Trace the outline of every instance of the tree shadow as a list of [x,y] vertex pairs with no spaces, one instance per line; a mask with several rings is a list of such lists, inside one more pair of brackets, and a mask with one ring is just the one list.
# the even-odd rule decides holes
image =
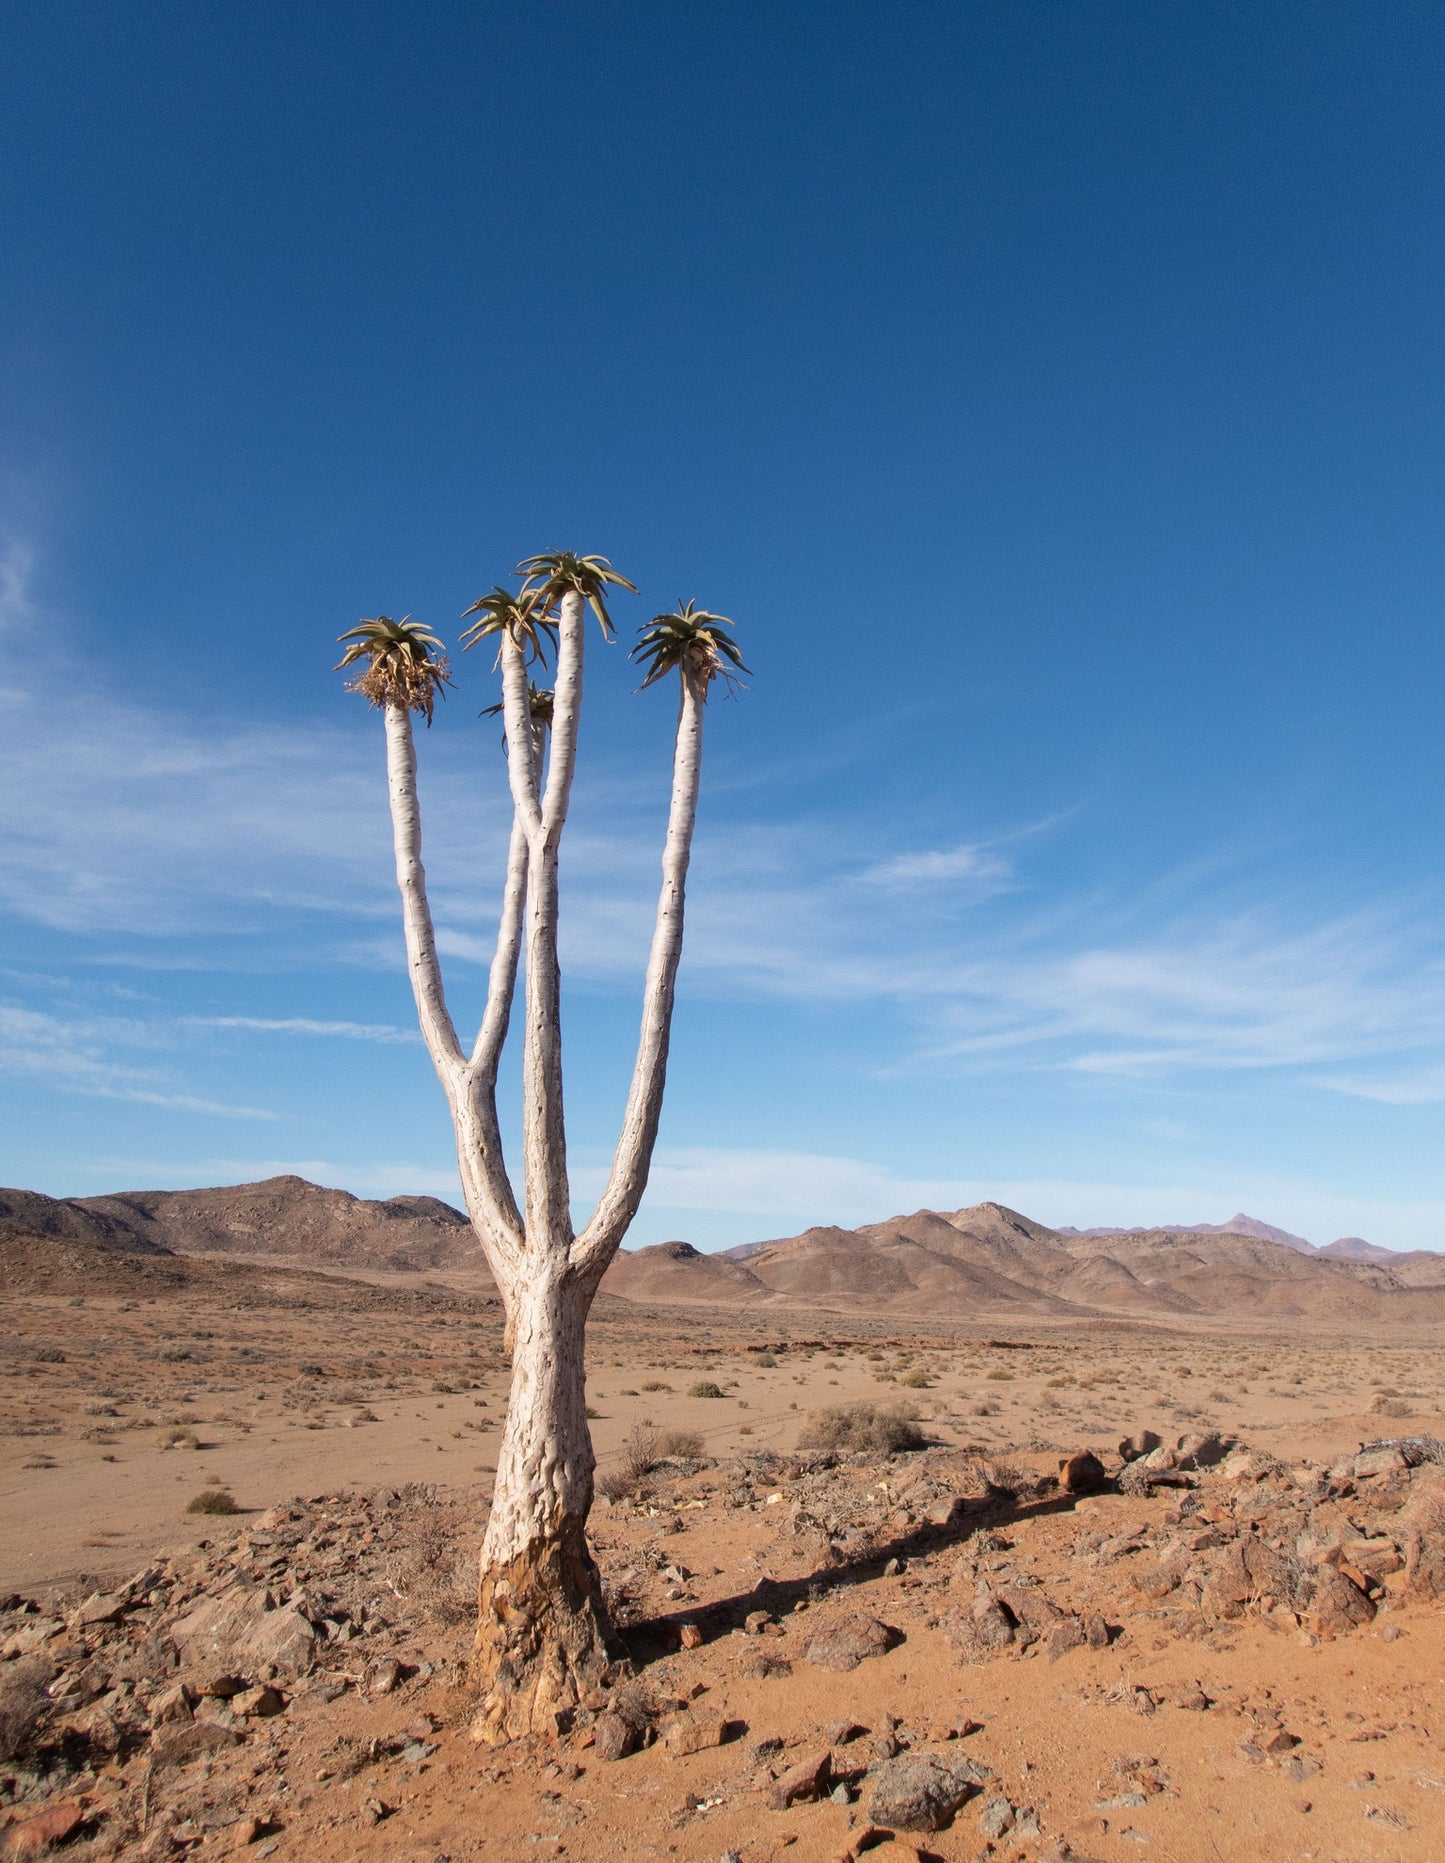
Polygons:
[[[798,1603],[816,1604],[882,1578],[889,1563],[935,1556],[961,1544],[981,1529],[995,1531],[1033,1519],[1070,1513],[1085,1496],[1060,1492],[1048,1496],[1023,1499],[999,1493],[959,1503],[948,1525],[919,1524],[883,1543],[873,1545],[865,1557],[823,1564],[798,1577],[778,1580],[763,1574],[749,1590],[652,1616],[615,1630],[620,1642],[638,1670],[678,1652],[683,1625],[697,1625],[706,1645],[743,1626],[750,1612],[765,1611],[779,1619],[793,1612]],[[768,1640],[759,1639],[761,1650]]]

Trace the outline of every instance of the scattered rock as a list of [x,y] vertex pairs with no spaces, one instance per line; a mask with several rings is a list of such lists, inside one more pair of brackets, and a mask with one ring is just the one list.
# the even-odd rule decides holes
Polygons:
[[240,1743],[243,1737],[239,1731],[208,1721],[193,1721],[186,1723],[172,1723],[158,1729],[151,1743],[151,1757],[155,1765],[182,1765],[208,1754],[213,1754]]
[[978,1821],[979,1830],[984,1837],[991,1840],[996,1840],[1004,1836],[1014,1827],[1014,1808],[1004,1796],[993,1796],[986,1801]]
[[961,1805],[990,1775],[988,1770],[969,1760],[943,1756],[906,1754],[878,1765],[869,1772],[872,1791],[868,1812],[876,1823],[910,1831],[935,1831],[945,1827]]
[[313,1661],[316,1635],[312,1625],[299,1610],[289,1607],[266,1609],[267,1594],[254,1587],[235,1586],[215,1598],[207,1599],[171,1627],[171,1639],[189,1660],[239,1655],[250,1658],[258,1668],[268,1664],[297,1675],[307,1670]]
[[1060,1484],[1068,1494],[1083,1495],[1100,1492],[1108,1485],[1109,1479],[1103,1463],[1090,1450],[1082,1450],[1069,1457],[1060,1467]]
[[250,1718],[268,1718],[281,1713],[285,1707],[285,1698],[279,1689],[268,1685],[261,1685],[239,1692],[231,1701],[231,1708],[234,1713]]
[[883,1655],[901,1639],[899,1634],[872,1617],[862,1613],[854,1613],[819,1626],[811,1632],[803,1651],[806,1660],[815,1666],[841,1672],[852,1671],[865,1659]]
[[727,1737],[727,1724],[724,1719],[713,1715],[700,1715],[688,1713],[678,1717],[669,1724],[665,1737],[666,1747],[675,1756],[684,1756],[723,1745]]
[[638,1750],[641,1743],[642,1730],[630,1719],[609,1710],[598,1716],[592,1726],[594,1754],[600,1761],[615,1762]]
[[47,1808],[39,1814],[11,1827],[6,1834],[4,1853],[6,1858],[41,1857],[76,1833],[84,1822],[85,1814],[81,1806],[72,1802],[65,1802]]
[[786,1771],[775,1781],[769,1799],[775,1809],[785,1809],[795,1802],[815,1800],[823,1795],[831,1781],[831,1756],[827,1748],[805,1756]]

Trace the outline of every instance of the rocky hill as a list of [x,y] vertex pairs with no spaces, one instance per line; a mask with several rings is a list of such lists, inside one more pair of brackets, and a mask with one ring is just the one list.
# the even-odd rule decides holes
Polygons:
[[1232,1231],[1167,1229],[1080,1234],[1054,1231],[998,1204],[986,1203],[951,1213],[923,1211],[850,1230],[829,1226],[707,1257],[678,1241],[619,1255],[603,1284],[613,1294],[650,1303],[806,1306],[913,1316],[1047,1317],[1166,1314],[1208,1317],[1373,1318],[1391,1314],[1414,1322],[1445,1317],[1445,1256],[1392,1257],[1388,1265],[1298,1249],[1295,1244]]
[[130,1254],[217,1254],[272,1258],[344,1268],[401,1272],[483,1266],[466,1217],[441,1200],[420,1195],[368,1201],[291,1175],[249,1184],[192,1190],[127,1192],[91,1198],[55,1199],[33,1192],[0,1189],[0,1224],[32,1236],[53,1236]]

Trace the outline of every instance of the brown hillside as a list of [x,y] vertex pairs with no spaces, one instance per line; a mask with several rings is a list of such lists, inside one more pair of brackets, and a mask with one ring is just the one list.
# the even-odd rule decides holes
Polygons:
[[68,1206],[134,1236],[139,1244],[190,1254],[213,1253],[274,1257],[360,1269],[412,1272],[484,1265],[465,1216],[440,1200],[422,1196],[401,1196],[385,1200],[366,1200],[291,1175],[254,1183],[192,1190],[131,1192],[75,1200]]
[[615,1293],[665,1304],[747,1300],[845,1311],[961,1319],[977,1315],[1029,1317],[1170,1316],[1428,1322],[1445,1318],[1445,1277],[1437,1278],[1439,1257],[1414,1258],[1398,1266],[1304,1253],[1292,1245],[1251,1234],[1193,1229],[1061,1235],[999,1204],[988,1203],[950,1213],[919,1211],[855,1230],[825,1227],[707,1257],[676,1243],[667,1249],[621,1255],[604,1284]]

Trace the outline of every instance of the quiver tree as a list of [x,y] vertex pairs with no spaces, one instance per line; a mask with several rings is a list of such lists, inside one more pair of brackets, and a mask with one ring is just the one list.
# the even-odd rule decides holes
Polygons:
[[[391,812],[408,963],[420,1026],[449,1104],[467,1210],[501,1295],[512,1362],[511,1390],[481,1561],[473,1678],[480,1700],[472,1732],[489,1742],[556,1728],[562,1717],[609,1679],[615,1654],[585,1530],[593,1495],[594,1458],[585,1410],[584,1334],[589,1308],[643,1196],[659,1122],[683,929],[684,891],[697,805],[705,705],[715,677],[731,685],[743,667],[726,618],[686,605],[645,625],[633,653],[644,669],[643,689],[675,672],[679,704],[661,890],[644,987],[640,1037],[618,1144],[601,1198],[580,1234],[571,1221],[563,1102],[558,925],[558,858],[574,774],[588,609],[612,639],[608,591],[634,588],[603,559],[566,552],[532,557],[520,565],[520,589],[495,588],[467,609],[463,647],[494,641],[502,680],[502,715],[513,819],[499,927],[481,1025],[470,1053],[462,1049],[447,1007],[422,868],[412,717],[431,714],[449,675],[439,640],[417,624],[380,617],[349,631],[343,664],[364,668],[352,683],[385,715]],[[498,1070],[521,967],[523,973],[522,1194],[519,1200],[504,1162],[496,1099]],[[555,686],[544,692],[529,681],[527,669],[556,652]]]

